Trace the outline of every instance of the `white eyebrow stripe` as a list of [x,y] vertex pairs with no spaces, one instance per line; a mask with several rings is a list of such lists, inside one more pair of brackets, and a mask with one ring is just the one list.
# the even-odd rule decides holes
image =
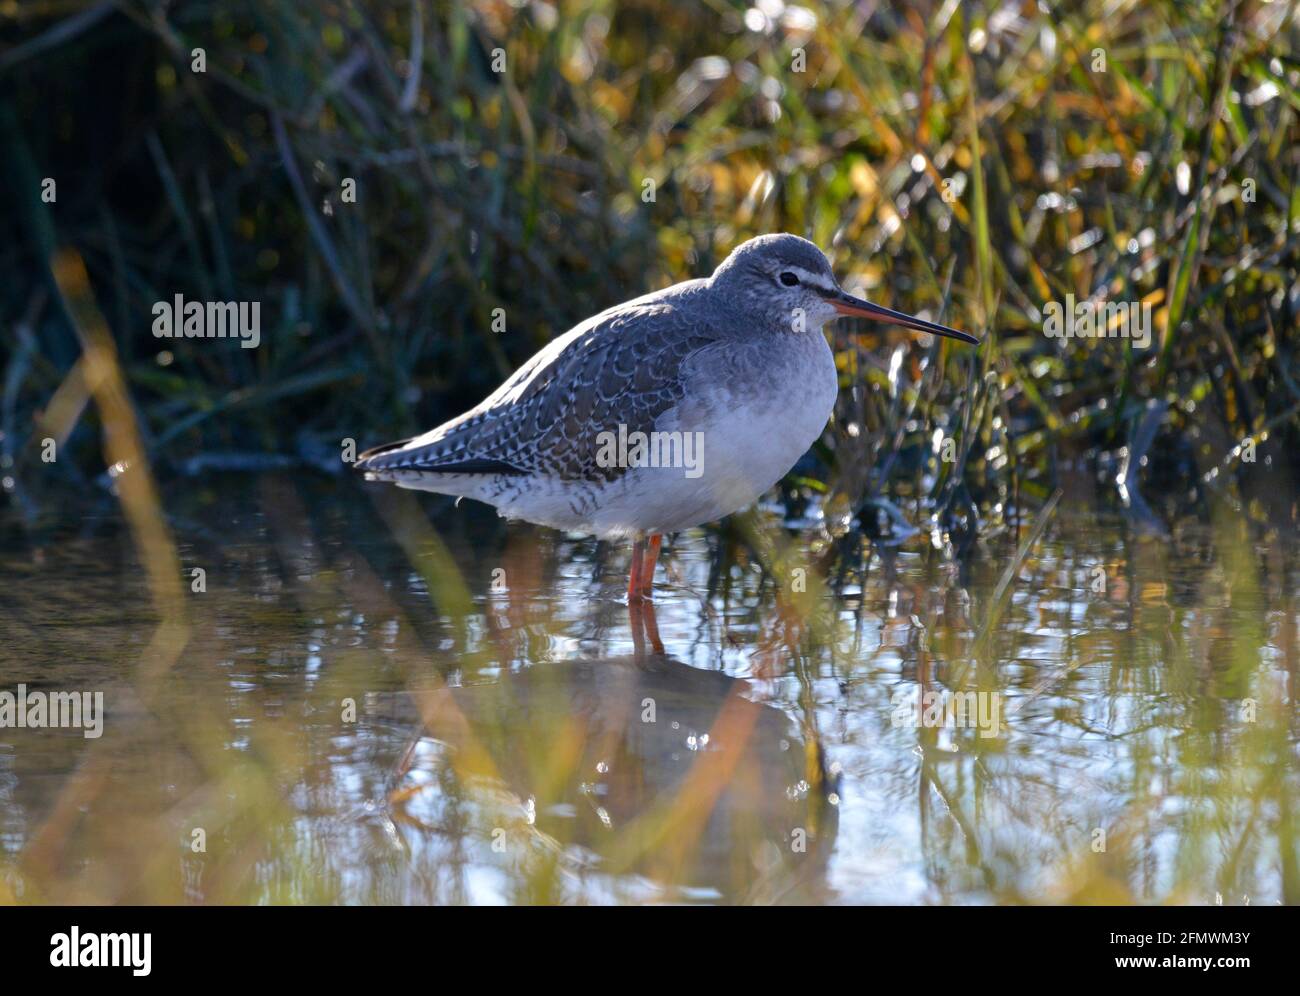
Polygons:
[[802,283],[806,283],[827,291],[831,291],[835,289],[833,284],[829,283],[822,274],[808,271],[797,265],[788,265],[785,269],[795,272],[800,278]]

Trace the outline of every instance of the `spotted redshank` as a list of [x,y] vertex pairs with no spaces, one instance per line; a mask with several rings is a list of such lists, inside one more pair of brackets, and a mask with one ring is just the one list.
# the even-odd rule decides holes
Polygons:
[[975,336],[854,298],[839,287],[826,256],[812,242],[786,233],[753,238],[736,248],[709,278],[689,280],[611,308],[581,323],[543,348],[479,406],[422,435],[369,450],[355,464],[369,479],[487,502],[507,516],[563,530],[633,540],[628,601],[649,599],[662,535],[710,522],[748,506],[781,479],[822,433],[832,412],[839,384],[835,364],[822,325],[839,315],[858,316],[977,344]]

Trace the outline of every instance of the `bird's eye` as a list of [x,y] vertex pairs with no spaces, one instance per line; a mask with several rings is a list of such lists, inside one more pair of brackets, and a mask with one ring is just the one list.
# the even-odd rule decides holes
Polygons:
[[784,271],[779,276],[780,282],[787,287],[792,287],[799,284],[799,279],[795,273],[788,271]]

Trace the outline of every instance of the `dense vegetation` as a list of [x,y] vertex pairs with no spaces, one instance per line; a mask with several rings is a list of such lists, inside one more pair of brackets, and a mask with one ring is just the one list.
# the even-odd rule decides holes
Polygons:
[[[847,284],[893,307],[925,312],[988,337],[980,353],[919,345],[891,359],[898,338],[866,327],[836,333],[846,376],[872,385],[846,394],[825,444],[794,480],[806,488],[833,487],[853,505],[883,488],[993,513],[1022,493],[1047,494],[1066,454],[1151,456],[1179,502],[1213,489],[1260,500],[1259,512],[1290,519],[1300,394],[1296,367],[1300,206],[1294,4],[1249,2],[818,4],[660,3],[128,3],[26,3],[0,13],[0,154],[8,181],[0,198],[0,309],[4,458],[20,491],[102,473],[97,406],[85,405],[81,349],[52,260],[71,249],[85,266],[150,457],[160,473],[291,461],[338,469],[341,439],[364,445],[429,425],[477,401],[543,342],[593,311],[653,287],[707,272],[742,237],[779,229],[807,235],[826,248]],[[151,307],[180,293],[188,300],[261,302],[261,346],[153,337]],[[1153,345],[1045,336],[1045,309],[1068,298],[1152,304]],[[66,439],[72,457],[37,475],[41,438]],[[956,444],[944,463],[936,427]],[[42,200],[45,177],[56,180],[55,202]]]

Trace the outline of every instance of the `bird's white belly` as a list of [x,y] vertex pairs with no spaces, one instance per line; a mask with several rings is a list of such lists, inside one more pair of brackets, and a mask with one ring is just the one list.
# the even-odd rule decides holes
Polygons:
[[686,371],[686,394],[680,403],[661,417],[654,428],[664,436],[659,453],[675,453],[682,459],[653,466],[631,466],[611,481],[580,481],[540,477],[480,476],[431,480],[425,474],[396,472],[389,477],[401,486],[467,496],[494,505],[502,515],[556,528],[611,537],[655,533],[669,533],[713,521],[749,506],[783,477],[819,437],[832,413],[838,386],[833,356],[823,334],[816,332],[774,344],[771,340],[738,344],[733,341],[703,350]]
[[[821,435],[833,410],[838,385],[833,356],[823,336],[817,332],[779,352],[733,345],[706,358],[691,372],[686,399],[660,420],[656,429],[678,436],[694,465],[633,468],[595,495],[590,511],[574,518],[558,508],[559,495],[547,502],[553,524],[609,536],[676,531],[715,520],[749,506],[778,482]],[[505,514],[534,519],[539,510],[502,510]],[[683,437],[693,433],[692,446]]]

